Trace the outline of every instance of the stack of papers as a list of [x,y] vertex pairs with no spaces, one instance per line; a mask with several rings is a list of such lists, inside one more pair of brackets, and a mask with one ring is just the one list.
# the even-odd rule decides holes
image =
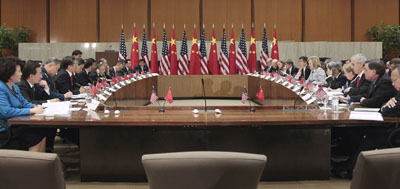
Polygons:
[[[69,114],[70,102],[71,101],[62,101],[64,102],[61,102],[45,103],[41,105],[46,109],[44,109],[44,113],[39,115],[51,116],[58,115],[67,115]],[[37,113],[36,115],[38,115]]]
[[350,112],[349,120],[366,120],[379,121],[383,121],[383,117],[382,116],[380,112],[379,114],[379,108],[355,108],[355,110]]

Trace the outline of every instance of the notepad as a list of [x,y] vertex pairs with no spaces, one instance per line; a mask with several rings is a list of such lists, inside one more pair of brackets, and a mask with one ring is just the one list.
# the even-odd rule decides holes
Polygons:
[[382,117],[381,113],[377,112],[367,112],[355,111],[351,111],[350,114],[349,119],[352,120],[364,120],[379,121],[383,121],[383,117]]
[[354,111],[361,112],[379,112],[380,109],[378,108],[355,108]]

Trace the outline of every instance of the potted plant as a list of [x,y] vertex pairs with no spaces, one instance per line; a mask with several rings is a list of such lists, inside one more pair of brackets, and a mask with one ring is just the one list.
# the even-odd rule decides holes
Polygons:
[[0,27],[0,44],[1,54],[3,57],[6,56],[17,55],[18,53],[18,43],[24,42],[28,42],[31,36],[32,31],[27,28],[24,26],[17,28],[13,28],[3,25],[1,26]]
[[367,33],[370,37],[372,41],[381,41],[382,43],[383,53],[383,57],[386,58],[392,58],[399,57],[400,55],[400,29],[399,25],[386,25],[382,22],[380,26],[376,25],[369,29]]

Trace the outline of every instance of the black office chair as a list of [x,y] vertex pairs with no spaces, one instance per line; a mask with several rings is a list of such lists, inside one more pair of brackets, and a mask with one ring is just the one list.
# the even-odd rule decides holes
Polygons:
[[0,127],[2,127],[6,129],[6,131],[3,131],[7,133],[6,135],[7,137],[3,139],[4,138],[0,138],[0,149],[6,146],[9,142],[11,138],[11,133],[10,129],[7,124],[6,124],[2,122],[0,122]]

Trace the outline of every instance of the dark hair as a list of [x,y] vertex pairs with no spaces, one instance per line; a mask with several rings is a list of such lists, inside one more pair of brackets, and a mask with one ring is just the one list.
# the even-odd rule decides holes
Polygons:
[[82,55],[82,52],[79,50],[75,50],[72,52],[72,56],[81,55]]
[[92,62],[96,62],[96,60],[92,58],[89,58],[84,61],[86,62],[91,61]]
[[125,61],[124,59],[121,59],[117,61],[116,66],[121,65],[122,65],[126,62]]
[[40,64],[31,60],[29,60],[25,65],[22,71],[22,79],[28,79],[31,74],[35,75],[37,73],[36,69],[41,66]]
[[76,58],[75,60],[77,61],[78,65],[86,64],[85,63],[85,61],[81,58]]
[[392,71],[396,70],[396,68],[399,76],[400,74],[400,64],[395,64],[395,65]]
[[292,60],[290,60],[290,59],[286,61],[286,64],[289,64],[293,66],[293,64],[294,64]]
[[75,57],[71,56],[67,56],[62,59],[63,60],[67,59],[73,61],[75,60]]
[[73,61],[67,58],[64,58],[61,62],[61,68],[66,70],[68,67],[68,66],[73,65]]
[[370,60],[372,61],[367,61],[366,63],[369,69],[374,70],[375,70],[377,75],[382,76],[384,73],[385,75],[385,67],[383,63],[381,61],[377,60]]
[[17,66],[20,66],[21,68],[21,62],[18,58],[14,57],[7,57],[3,58],[0,58],[0,80],[4,82],[5,84],[9,80],[11,76],[15,74]]
[[145,60],[144,59],[140,59],[139,62],[145,62]]
[[302,57],[299,57],[299,61],[301,59],[302,60],[308,64],[308,57],[304,56],[300,56]]
[[93,65],[94,62],[96,62],[90,59],[87,59],[86,64],[85,62],[84,68],[86,69]]

